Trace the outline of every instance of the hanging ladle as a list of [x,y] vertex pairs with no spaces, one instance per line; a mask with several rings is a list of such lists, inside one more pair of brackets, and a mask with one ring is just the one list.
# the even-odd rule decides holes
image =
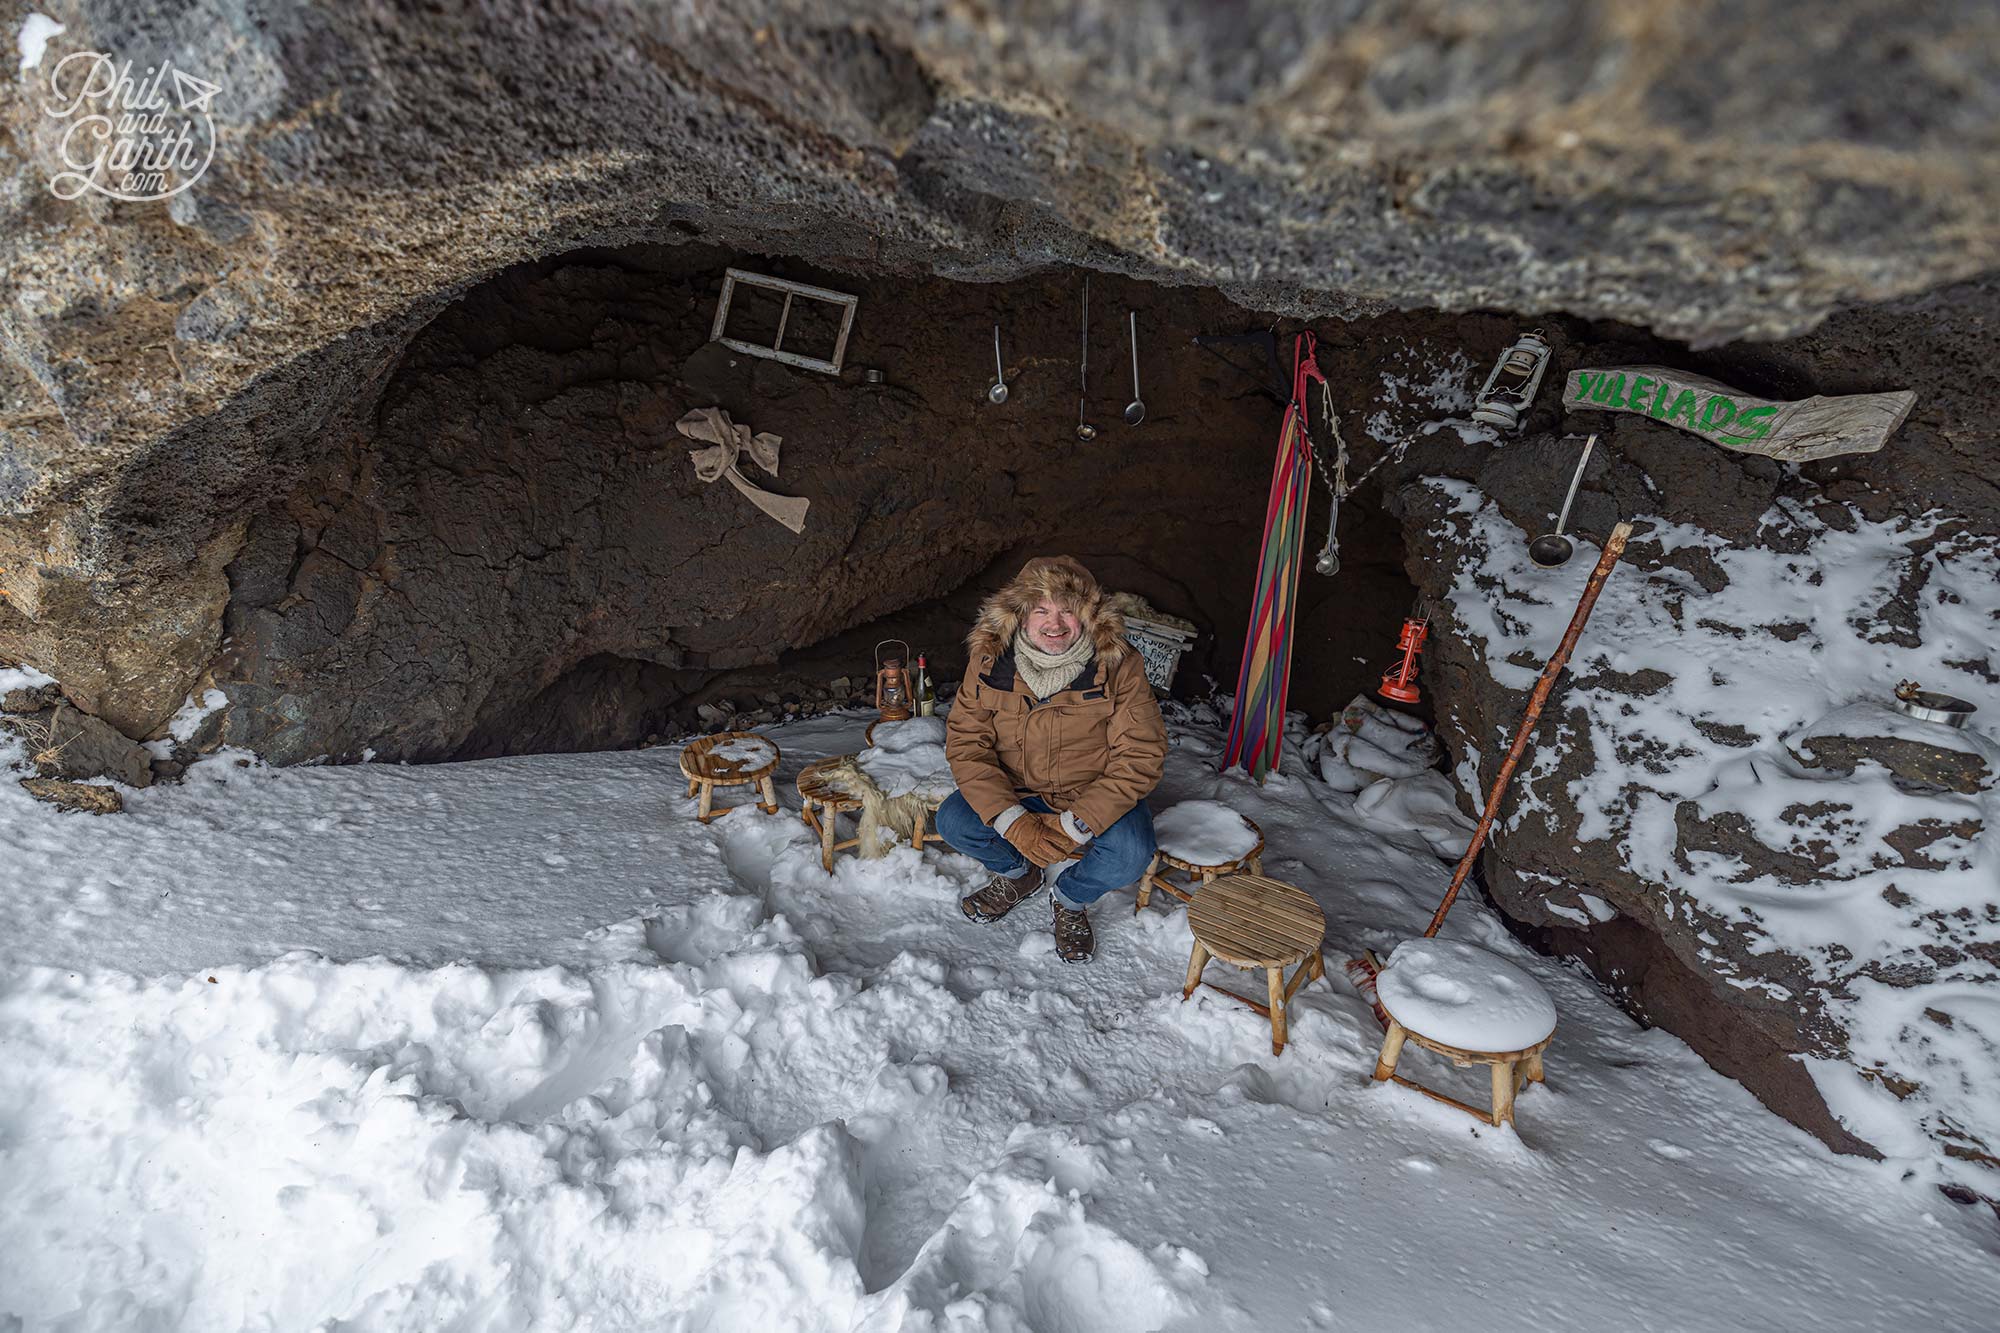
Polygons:
[[1081,341],[1079,418],[1075,433],[1079,440],[1087,443],[1096,440],[1097,429],[1085,421],[1085,408],[1087,397],[1088,319],[1089,275],[1084,278],[1082,301],[1082,330]]
[[1138,364],[1136,344],[1136,311],[1129,311],[1134,396],[1133,401],[1126,406],[1124,413],[1124,421],[1131,426],[1136,426],[1143,421],[1145,414],[1145,406],[1140,395],[1138,375]]
[[1568,490],[1554,531],[1535,537],[1529,545],[1530,558],[1540,567],[1555,568],[1567,563],[1574,551],[1573,542],[1562,533],[1597,436],[1593,432],[1587,439]]
[[1004,367],[1001,356],[1000,337],[1000,327],[997,323],[994,327],[994,346],[996,362],[996,382],[989,388],[988,395],[989,401],[997,405],[1002,404],[1007,400],[1009,391],[1004,379]]

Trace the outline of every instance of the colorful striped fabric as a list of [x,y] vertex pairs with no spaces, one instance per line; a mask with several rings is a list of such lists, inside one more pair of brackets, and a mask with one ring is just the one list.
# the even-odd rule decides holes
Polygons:
[[1309,332],[1295,338],[1295,363],[1291,401],[1284,416],[1270,490],[1253,605],[1222,768],[1242,766],[1259,782],[1277,765],[1283,741],[1283,722],[1290,675],[1293,621],[1303,556],[1312,454],[1306,403],[1308,383],[1324,380],[1316,361],[1316,338]]

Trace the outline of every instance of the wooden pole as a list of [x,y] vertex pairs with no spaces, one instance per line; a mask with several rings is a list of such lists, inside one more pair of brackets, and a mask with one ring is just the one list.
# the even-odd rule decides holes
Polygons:
[[1611,570],[1620,559],[1633,527],[1629,522],[1620,522],[1612,530],[1565,634],[1538,679],[1510,747],[1504,759],[1470,843],[1456,869],[1448,889],[1423,935],[1427,938],[1436,935],[1477,858],[1494,821],[1499,806],[1555,681],[1563,670]]

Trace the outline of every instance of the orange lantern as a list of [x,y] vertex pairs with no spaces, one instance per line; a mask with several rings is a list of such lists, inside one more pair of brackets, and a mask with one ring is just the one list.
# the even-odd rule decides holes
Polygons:
[[[875,646],[876,680],[876,704],[882,721],[896,722],[912,718],[911,696],[906,666],[910,646],[902,640],[884,640]],[[884,657],[882,650],[886,645],[900,645],[903,652]]]

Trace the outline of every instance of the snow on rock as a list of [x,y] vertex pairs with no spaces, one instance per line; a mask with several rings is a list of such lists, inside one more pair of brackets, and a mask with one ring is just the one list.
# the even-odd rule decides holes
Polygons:
[[1355,796],[1354,813],[1374,826],[1393,831],[1410,831],[1418,833],[1436,856],[1455,861],[1464,855],[1477,822],[1460,812],[1456,792],[1450,780],[1440,773],[1427,770],[1404,778],[1383,778],[1365,787]]
[[919,716],[900,722],[877,722],[873,731],[874,744],[861,752],[856,761],[883,792],[892,796],[920,792],[928,797],[941,800],[957,789],[945,755],[946,720],[938,716]]
[[17,34],[16,42],[19,59],[18,70],[23,72],[38,68],[44,56],[48,44],[53,37],[66,31],[66,26],[39,12],[29,11]]
[[[1763,516],[1758,545],[1737,545],[1688,525],[1648,518],[1606,588],[1513,788],[1497,837],[1495,891],[1509,911],[1535,924],[1564,924],[1531,881],[1538,866],[1600,889],[1647,924],[1722,1006],[1741,1006],[1747,1031],[1774,1045],[1762,1093],[1778,1104],[1816,1094],[1862,1144],[1975,1184],[1986,1175],[1965,1163],[2000,1157],[2000,1013],[1982,998],[2000,981],[2000,799],[1988,780],[2000,748],[1985,726],[2000,715],[2000,690],[1989,670],[1995,624],[2000,622],[2000,543],[1929,516],[1877,522],[1830,503],[1811,511],[1781,496]],[[1598,552],[1586,539],[1564,568],[1539,570],[1526,557],[1527,534],[1471,483],[1433,476],[1405,493],[1428,507],[1427,541],[1451,550],[1438,651],[1464,654],[1500,690],[1479,696],[1483,730],[1449,716],[1452,732],[1490,755],[1502,749],[1525,692],[1562,633]],[[1977,704],[1971,727],[1961,731],[1907,719],[1885,705],[1904,677]],[[1809,1056],[1813,1085],[1788,1084]]]
[[1154,813],[1155,836],[1161,850],[1189,863],[1199,865],[1218,865],[1236,861],[1248,855],[1257,846],[1258,834],[1238,812],[1222,802],[1213,800],[1188,800]]
[[24,665],[12,666],[0,665],[0,696],[18,689],[34,689],[57,684],[55,678],[36,668]]
[[185,746],[204,730],[204,723],[229,705],[228,697],[221,689],[210,688],[203,691],[199,699],[190,696],[168,721],[166,737],[143,743],[143,748],[157,760],[171,759],[178,748]]
[[1429,340],[1401,346],[1380,373],[1380,387],[1375,397],[1376,409],[1364,421],[1364,433],[1381,445],[1394,446],[1420,425],[1448,415],[1467,413],[1472,409],[1480,373],[1460,348],[1453,347],[1441,353]]
[[1380,1000],[1393,1017],[1406,1028],[1438,1042],[1468,1050],[1502,1052],[1526,1049],[1544,1039],[1556,1028],[1556,1008],[1542,985],[1520,968],[1485,949],[1455,941],[1419,937],[1396,947],[1377,979]]

